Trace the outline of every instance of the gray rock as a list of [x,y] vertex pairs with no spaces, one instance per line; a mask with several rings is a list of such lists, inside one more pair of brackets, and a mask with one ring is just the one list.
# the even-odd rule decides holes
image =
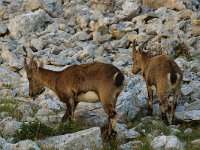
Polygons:
[[130,141],[130,142],[120,145],[120,150],[124,150],[133,149],[137,149],[140,144],[142,144],[142,142],[140,141]]
[[198,146],[200,145],[200,139],[196,139],[196,140],[191,141],[191,144],[195,146],[193,147]]
[[35,115],[36,117],[39,116],[48,116],[53,114],[55,113],[51,110],[42,108],[43,109],[39,109]]
[[118,39],[122,38],[126,33],[127,32],[129,32],[133,30],[133,26],[134,26],[132,22],[121,22],[118,24],[113,24],[109,27],[109,31],[112,35],[114,37]]
[[176,118],[177,118],[184,121],[190,121],[194,120],[192,121],[199,120],[200,120],[200,110],[193,110],[189,111],[177,112],[175,114]]
[[15,71],[19,71],[23,66],[22,62],[21,62],[15,54],[7,50],[6,50],[1,53],[1,57],[2,57],[4,61],[7,61],[11,69],[11,70]]
[[37,141],[39,142],[41,146],[46,147],[53,147],[57,149],[69,149],[73,150],[82,149],[101,149],[102,147],[101,133],[100,128],[96,127],[92,128],[74,133],[70,134],[61,135],[61,136],[50,137],[43,140]]
[[112,37],[112,35],[110,34],[101,35],[101,33],[99,32],[93,32],[92,36],[93,34],[93,41],[97,42],[98,43],[103,43],[109,41]]
[[199,110],[200,110],[200,100],[199,102],[198,100],[194,102],[189,104],[189,105],[186,106],[186,111]]
[[34,12],[32,12],[25,14],[20,15],[15,17],[16,18],[11,19],[9,24],[8,27],[9,30],[12,37],[16,39],[20,39],[21,37],[25,35],[29,35],[32,32],[39,30],[41,30],[41,28],[44,24],[45,22],[50,21],[50,17],[48,15],[45,11],[40,9]]
[[[5,146],[11,144],[7,142],[4,138],[0,137],[0,147],[2,150]],[[4,150],[5,150],[5,149],[4,148]]]
[[20,82],[20,75],[5,68],[1,67],[0,68],[0,89],[4,89],[2,88],[6,89],[15,88],[13,89],[17,88]]
[[133,95],[129,92],[122,92],[119,97],[117,103],[117,105],[116,109],[119,115],[119,122],[127,122],[133,119],[139,110],[139,108],[137,108],[134,104],[133,98],[134,99]]
[[21,141],[15,144],[7,143],[2,146],[2,150],[30,150],[28,149],[40,150],[40,146],[35,142],[30,140],[23,140],[25,141]]
[[51,99],[46,99],[42,100],[39,104],[40,108],[43,108],[48,109],[54,111],[58,111],[62,109],[61,103],[59,101],[55,101]]
[[163,149],[168,150],[172,149],[177,150],[182,150],[184,149],[183,144],[176,136],[157,136],[159,137],[155,137],[153,141],[151,143],[151,147],[152,145],[153,149],[158,150]]
[[185,4],[184,6],[183,1],[175,0],[170,0],[166,1],[164,0],[158,1],[154,0],[148,1],[150,0],[142,0],[142,4],[147,6],[151,8],[155,8],[166,7],[172,9],[176,9],[180,10],[185,8]]
[[136,1],[129,0],[125,0],[122,5],[122,12],[121,10],[120,15],[123,15],[124,17],[125,18],[129,20],[130,20],[134,17],[139,14],[140,7],[138,2]]
[[136,132],[134,128],[130,129],[127,129],[127,126],[125,124],[121,124],[117,123],[116,126],[117,134],[119,139],[129,139],[129,140],[137,138],[140,134],[137,132]]
[[21,117],[32,116],[33,114],[33,109],[31,105],[29,104],[23,104],[19,106],[18,106],[15,111],[15,113],[17,113],[21,115],[23,116]]
[[0,122],[0,131],[4,137],[12,137],[15,131],[19,130],[21,126],[22,123],[15,120],[11,120],[13,119],[9,117],[4,119]]
[[91,111],[92,110],[82,109],[76,110],[75,115],[75,119],[79,120],[81,122],[90,126],[96,126],[103,127],[107,122],[107,118],[108,118],[104,110],[105,109],[100,108],[102,109],[95,109]]
[[84,41],[89,39],[91,37],[85,32],[78,32],[72,36],[70,40],[75,41],[73,42],[78,41]]
[[81,15],[78,15],[77,19],[77,23],[81,29],[83,29],[87,27],[89,23],[90,19],[90,16],[89,15],[85,16]]
[[192,133],[193,129],[192,131],[192,128],[188,128],[184,130],[185,135],[186,134],[188,134]]
[[0,35],[2,35],[6,33],[8,29],[7,28],[7,27],[4,23],[0,22]]

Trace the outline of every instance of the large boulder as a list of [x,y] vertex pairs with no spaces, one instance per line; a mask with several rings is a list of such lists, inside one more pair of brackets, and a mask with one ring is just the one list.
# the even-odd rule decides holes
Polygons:
[[56,149],[68,149],[72,150],[83,149],[101,149],[102,147],[101,133],[100,128],[96,127],[88,129],[87,130],[81,131],[75,133],[62,135],[53,137],[50,137],[40,141],[37,142],[39,142],[41,146],[46,147],[53,147]]
[[0,67],[0,89],[5,89],[3,88],[8,89],[13,88],[13,89],[17,88],[20,82],[20,77],[21,79],[20,75],[7,69],[4,67]]
[[20,15],[15,17],[16,18],[11,19],[9,24],[8,26],[9,32],[10,30],[10,35],[15,39],[19,39],[23,36],[25,35],[29,35],[30,33],[38,30],[42,30],[42,28],[45,23],[46,22],[50,21],[50,16],[43,10],[39,9],[39,10],[25,14]]
[[2,150],[27,150],[29,149],[40,150],[40,149],[39,145],[35,142],[30,140],[23,140],[25,141],[21,141],[15,144],[10,143],[6,143],[3,145],[2,146]]
[[7,27],[4,23],[0,22],[0,35],[2,35],[6,33],[7,31]]
[[151,142],[151,146],[152,146],[154,150],[158,150],[162,149],[169,150],[171,149],[176,150],[182,150],[184,149],[183,144],[176,136],[157,136],[159,137],[155,137],[153,141]]
[[160,1],[156,0],[141,0],[141,3],[146,6],[151,8],[155,8],[166,7],[172,9],[176,9],[181,10],[185,8],[185,5],[184,5],[182,0],[181,1],[179,0],[158,0]]

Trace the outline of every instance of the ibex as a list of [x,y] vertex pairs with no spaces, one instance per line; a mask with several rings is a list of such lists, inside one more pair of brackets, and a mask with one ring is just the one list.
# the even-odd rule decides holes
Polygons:
[[115,128],[117,120],[117,113],[115,110],[117,98],[122,90],[124,85],[124,76],[122,72],[116,67],[111,64],[96,62],[87,64],[75,65],[70,66],[65,69],[61,71],[55,71],[44,69],[42,64],[40,67],[33,57],[27,65],[26,57],[25,55],[24,61],[24,65],[29,83],[29,94],[31,97],[35,97],[40,94],[44,91],[44,87],[48,87],[50,89],[55,92],[59,99],[67,105],[67,109],[62,119],[63,122],[68,120],[71,121],[74,112],[78,103],[83,101],[84,102],[95,102],[99,101],[103,104],[104,109],[108,116],[108,121],[109,125],[108,134],[110,136],[116,135],[116,131]]
[[[166,115],[168,123],[171,125],[174,117],[175,110],[177,106],[177,101],[179,96],[182,83],[183,79],[183,76],[181,71],[179,67],[168,55],[164,54],[159,55],[152,57],[148,56],[147,53],[143,52],[144,43],[141,44],[137,50],[136,51],[135,41],[133,41],[133,48],[132,57],[134,64],[132,68],[132,74],[136,74],[141,71],[145,80],[147,88],[148,94],[147,110],[150,116],[151,114],[152,116],[153,95],[153,91],[156,91],[160,105],[160,111]],[[170,106],[168,99],[168,97],[171,92],[173,93],[173,98],[172,103]]]

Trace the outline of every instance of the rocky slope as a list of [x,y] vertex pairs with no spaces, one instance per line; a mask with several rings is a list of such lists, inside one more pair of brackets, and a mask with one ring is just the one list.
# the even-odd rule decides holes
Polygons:
[[[36,119],[47,124],[59,123],[66,107],[62,102],[60,102],[54,93],[48,89],[34,101],[28,97],[28,83],[23,65],[24,51],[22,47],[26,47],[30,58],[34,54],[39,61],[43,61],[46,68],[53,70],[61,70],[69,65],[86,63],[96,61],[111,63],[121,69],[125,75],[127,83],[118,99],[117,106],[117,110],[119,114],[118,126],[118,138],[128,140],[131,142],[121,144],[118,149],[128,149],[136,147],[141,140],[136,139],[144,134],[143,126],[152,119],[155,124],[159,121],[143,116],[140,123],[128,127],[135,119],[144,107],[146,103],[147,95],[146,87],[141,74],[135,75],[131,74],[132,60],[131,58],[132,52],[130,45],[135,38],[138,44],[143,42],[149,40],[146,49],[153,55],[160,53],[167,53],[173,57],[183,71],[185,83],[183,85],[181,90],[182,94],[180,98],[176,114],[176,118],[182,122],[189,121],[200,121],[200,62],[199,58],[200,52],[200,2],[197,0],[92,0],[14,0],[0,0],[0,86],[1,108],[5,105],[2,101],[6,98],[18,103],[17,107],[13,112],[20,112],[21,116],[19,120],[10,115],[7,110],[0,110],[0,147],[3,149],[41,149],[41,146],[52,147],[59,149],[102,149],[102,141],[99,128],[94,128],[104,126],[107,118],[100,103],[91,104],[89,103],[80,103],[76,111],[76,120],[81,119],[93,128],[82,131],[69,135],[68,134],[49,138],[38,141],[25,140],[17,143],[12,143],[12,138],[15,131],[20,129],[22,122],[31,122]],[[150,133],[146,136],[153,149],[157,149],[161,148],[168,149],[184,149],[185,143],[176,137],[174,134],[180,131],[180,125],[170,126],[170,135]],[[155,101],[154,108],[155,116],[158,105]],[[36,111],[33,106],[37,106]]]

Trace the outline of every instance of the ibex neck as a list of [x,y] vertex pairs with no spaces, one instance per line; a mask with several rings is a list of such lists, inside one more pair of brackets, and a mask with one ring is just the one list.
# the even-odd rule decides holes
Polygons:
[[141,67],[142,73],[144,73],[145,69],[148,64],[150,59],[147,55],[143,55],[142,58],[142,69]]
[[45,69],[43,68],[39,68],[38,77],[40,81],[44,84],[44,86],[49,88],[55,92],[55,85],[57,80],[58,72],[50,70]]

